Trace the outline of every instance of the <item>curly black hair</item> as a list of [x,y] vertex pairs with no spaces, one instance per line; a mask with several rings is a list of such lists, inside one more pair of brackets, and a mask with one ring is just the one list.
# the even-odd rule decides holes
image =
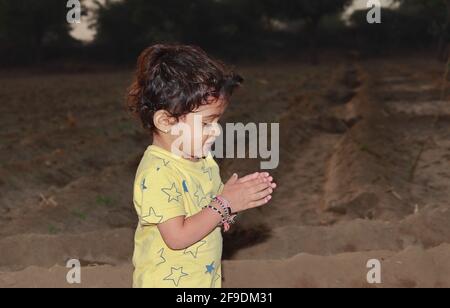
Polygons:
[[211,58],[200,48],[195,46],[158,44],[150,47],[143,51],[138,59],[135,80],[129,88],[127,95],[127,107],[130,112],[138,117],[144,129],[153,132],[157,131],[153,121],[154,113],[160,110],[166,110],[172,116],[177,119],[182,116],[192,112],[200,106],[211,103],[211,98],[216,99],[222,98],[228,101],[234,90],[242,84],[243,78],[226,67],[222,62]]

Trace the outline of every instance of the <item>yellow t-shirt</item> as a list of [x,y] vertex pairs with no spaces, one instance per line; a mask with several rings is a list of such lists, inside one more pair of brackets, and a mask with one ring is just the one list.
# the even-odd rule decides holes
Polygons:
[[221,282],[222,233],[219,226],[199,242],[184,250],[171,250],[165,243],[156,225],[175,217],[182,216],[190,217],[201,211],[203,207],[211,203],[213,196],[221,193],[223,188],[218,166],[210,153],[208,157],[195,162],[184,159],[152,144],[146,150],[140,163],[135,177],[133,199],[135,208],[139,218],[139,222],[135,235],[135,246],[133,260],[135,269],[133,279],[133,287],[138,288],[177,288],[221,288]]

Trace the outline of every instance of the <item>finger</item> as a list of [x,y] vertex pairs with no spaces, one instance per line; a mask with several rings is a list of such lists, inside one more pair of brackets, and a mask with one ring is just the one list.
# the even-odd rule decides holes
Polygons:
[[258,173],[255,173],[248,175],[239,179],[238,183],[245,183],[256,179],[261,175]]
[[231,178],[228,180],[226,184],[228,185],[229,184],[235,184],[238,180],[238,176],[235,172],[235,174],[233,174]]
[[261,177],[264,181],[271,184],[273,183],[274,179],[273,177],[269,175],[268,177]]
[[273,193],[273,189],[269,187],[270,188],[268,188],[253,195],[252,198],[253,201],[260,200],[265,198]]
[[245,181],[247,182],[241,183],[243,187],[247,188],[248,189],[249,189],[254,186],[256,185],[264,182],[264,180],[260,178],[256,178],[256,179]]
[[266,198],[256,201],[250,203],[249,205],[249,209],[258,207],[266,204],[270,202],[269,201],[273,198],[271,196],[267,196]]
[[273,182],[273,177],[269,176],[269,177],[264,178],[266,182],[270,183]]
[[267,183],[260,183],[262,184],[258,184],[252,187],[249,191],[251,194],[255,194],[259,192],[263,191],[269,188],[271,188],[269,184]]
[[267,178],[271,175],[267,172],[263,172],[258,175],[263,178]]
[[271,181],[271,177],[269,173],[265,172],[264,173],[260,173],[259,178],[263,179],[265,182],[269,182]]
[[269,185],[268,184],[263,178],[262,178],[259,177],[255,179],[244,183],[243,184],[245,188],[250,190],[250,194],[253,190],[253,188],[261,184]]

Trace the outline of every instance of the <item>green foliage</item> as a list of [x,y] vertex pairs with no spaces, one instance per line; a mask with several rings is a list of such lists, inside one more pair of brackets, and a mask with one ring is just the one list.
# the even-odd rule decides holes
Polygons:
[[97,204],[100,205],[104,206],[110,208],[108,207],[113,207],[115,204],[113,199],[107,196],[99,195],[101,196],[97,196],[96,201]]

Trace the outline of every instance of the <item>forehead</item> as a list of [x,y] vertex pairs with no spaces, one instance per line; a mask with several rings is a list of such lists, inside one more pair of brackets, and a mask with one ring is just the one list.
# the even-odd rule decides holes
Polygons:
[[227,101],[221,98],[219,99],[214,101],[206,105],[199,106],[194,112],[194,113],[204,115],[202,116],[217,115],[221,115],[224,111],[227,106]]

